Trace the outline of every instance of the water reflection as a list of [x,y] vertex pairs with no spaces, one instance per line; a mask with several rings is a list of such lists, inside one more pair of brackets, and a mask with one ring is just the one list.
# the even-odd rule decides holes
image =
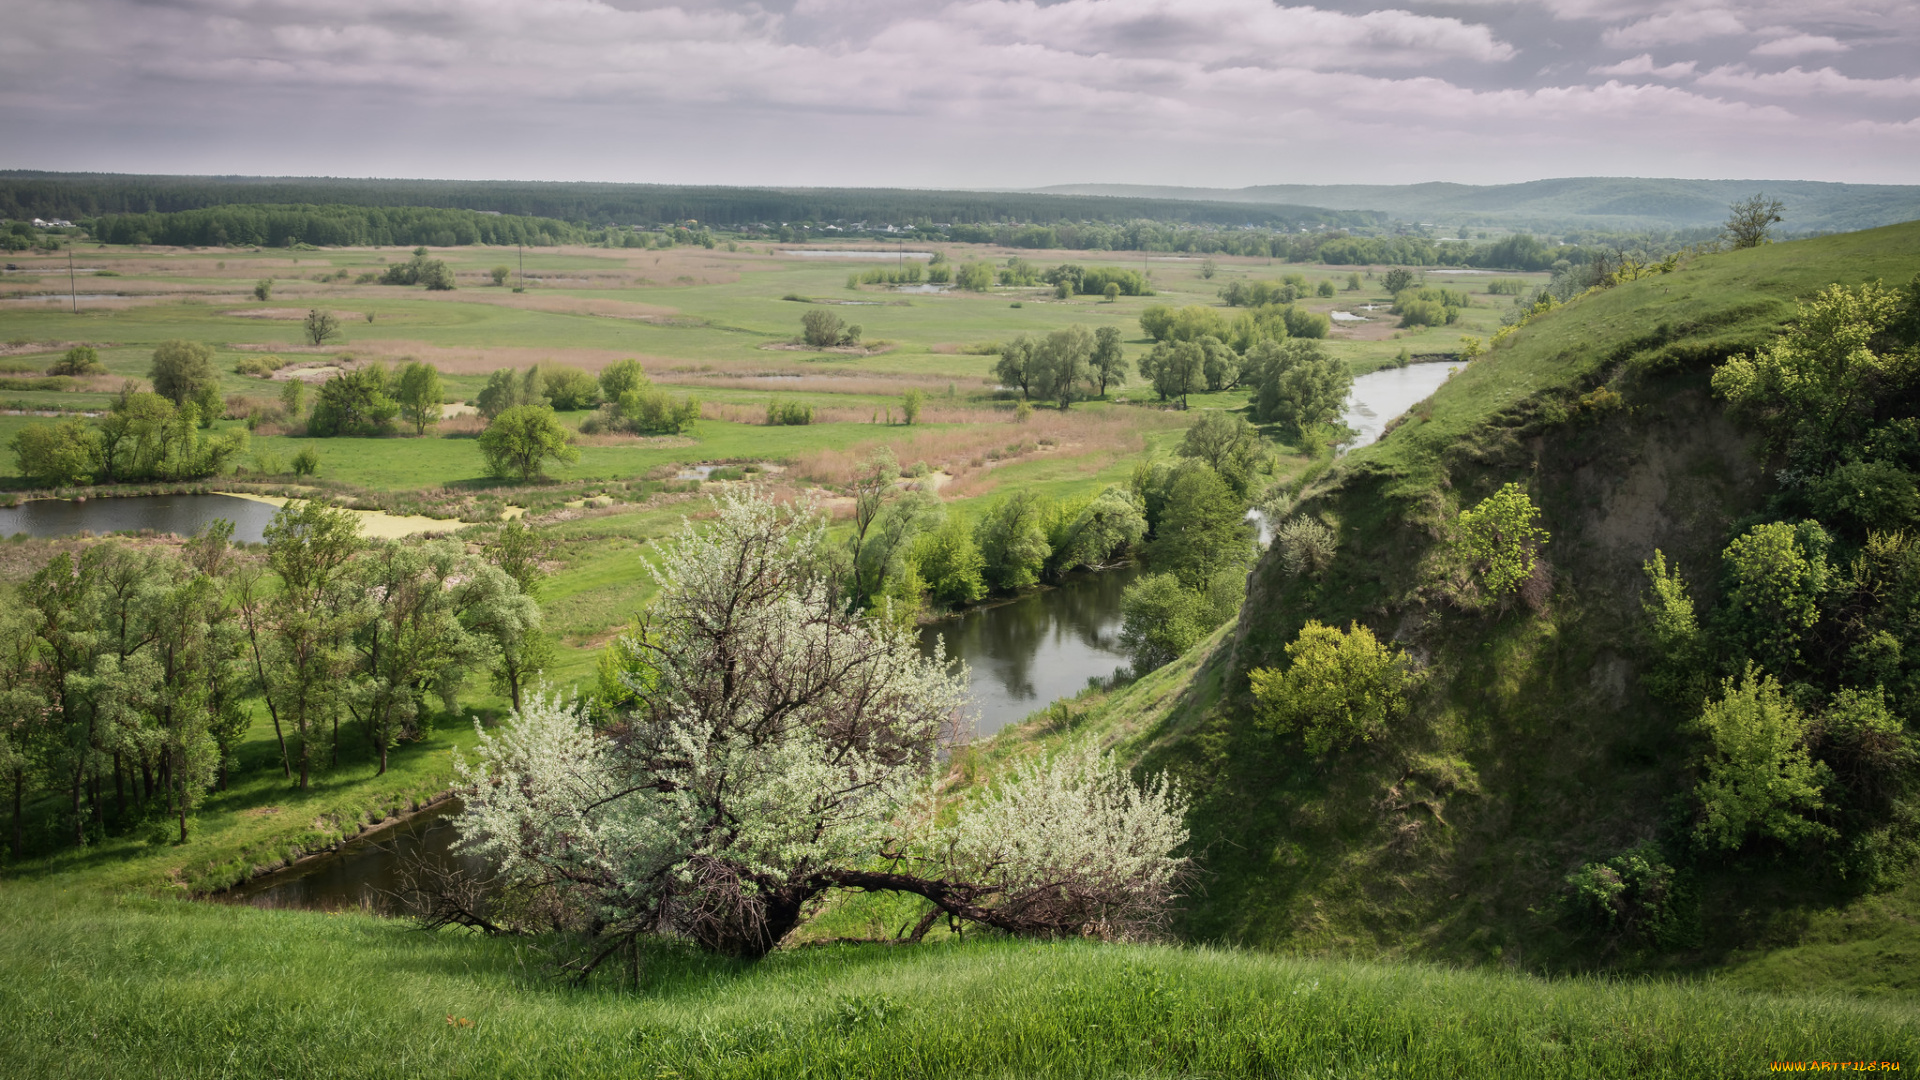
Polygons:
[[313,860],[308,864],[264,876],[225,895],[223,899],[258,907],[315,910],[369,909],[392,915],[388,894],[401,887],[401,868],[414,856],[443,867],[461,869],[479,877],[488,875],[487,861],[449,850],[457,834],[452,821],[464,807],[457,798],[437,805],[401,824],[349,843],[338,853]]
[[1129,660],[1119,647],[1120,603],[1125,587],[1139,574],[1138,568],[1130,567],[1102,573],[1071,575],[1060,587],[1029,593],[1003,603],[982,607],[921,628],[921,648],[930,655],[936,641],[944,642],[947,656],[965,660],[970,667],[973,704],[979,710],[978,736],[988,736],[1054,700],[1082,691],[1091,677],[1107,677]]
[[58,499],[32,499],[12,508],[0,508],[0,536],[23,532],[36,537],[65,536],[89,530],[98,533],[149,531],[189,536],[214,519],[224,518],[235,523],[234,541],[260,542],[278,507],[268,503],[218,494],[178,494],[99,498],[80,502]]

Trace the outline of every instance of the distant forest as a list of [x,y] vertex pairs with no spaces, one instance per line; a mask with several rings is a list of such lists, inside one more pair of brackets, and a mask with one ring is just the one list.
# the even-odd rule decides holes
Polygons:
[[84,221],[94,238],[108,243],[195,246],[251,245],[277,247],[298,243],[320,246],[461,246],[474,244],[543,246],[589,240],[587,230],[548,218],[486,214],[469,210],[410,207],[231,205],[186,211],[110,214]]
[[182,212],[229,205],[419,207],[481,211],[559,220],[581,226],[638,225],[690,221],[729,230],[755,224],[915,224],[1120,223],[1142,220],[1197,226],[1250,226],[1262,229],[1384,227],[1390,222],[1385,214],[1292,206],[1125,197],[1023,193],[824,188],[781,189],[601,183],[156,176],[54,173],[0,170],[0,215],[9,218],[54,217],[77,221],[109,215]]

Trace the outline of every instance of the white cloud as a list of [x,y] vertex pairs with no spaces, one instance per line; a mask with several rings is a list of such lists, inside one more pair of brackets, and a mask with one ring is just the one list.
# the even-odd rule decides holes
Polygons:
[[1658,45],[1688,43],[1718,36],[1744,34],[1748,29],[1736,14],[1722,7],[1698,10],[1680,11],[1656,15],[1628,25],[1607,30],[1601,35],[1605,45],[1618,48],[1641,48]]
[[1838,53],[1847,51],[1851,47],[1829,36],[1789,32],[1788,28],[1778,27],[1767,30],[1788,32],[1784,36],[1762,43],[1751,50],[1752,55],[1770,57],[1791,57],[1815,53]]
[[1900,99],[1920,96],[1920,77],[1868,79],[1850,77],[1830,67],[1809,71],[1796,66],[1782,72],[1758,73],[1742,64],[1715,68],[1696,79],[1697,85],[1721,89],[1742,91],[1769,96],[1798,97],[1809,95],[1856,95],[1872,98]]
[[1588,73],[1620,77],[1651,76],[1667,79],[1678,79],[1693,75],[1698,65],[1693,61],[1678,62],[1662,66],[1656,66],[1650,53],[1643,54],[1615,64],[1590,68]]

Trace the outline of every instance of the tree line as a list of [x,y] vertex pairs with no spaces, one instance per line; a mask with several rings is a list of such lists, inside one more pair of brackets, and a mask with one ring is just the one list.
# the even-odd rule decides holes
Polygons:
[[231,545],[232,523],[216,520],[176,550],[108,541],[55,555],[18,589],[0,617],[0,774],[10,791],[12,852],[23,855],[25,806],[35,792],[60,798],[54,841],[85,846],[109,830],[143,826],[187,838],[194,809],[238,767],[237,748],[262,709],[273,726],[282,776],[302,789],[341,761],[343,740],[355,740],[385,773],[391,748],[424,737],[438,717],[456,714],[460,692],[475,675],[489,675],[497,691],[518,705],[552,653],[532,592],[540,576],[537,540],[516,524],[502,527],[475,556],[457,541],[366,541],[353,511],[295,500],[276,513],[257,549]]
[[444,247],[480,244],[544,246],[587,241],[587,230],[555,219],[480,213],[472,210],[409,206],[299,205],[227,205],[182,211],[104,214],[80,222],[95,239],[108,243],[189,246],[403,246],[426,245]]

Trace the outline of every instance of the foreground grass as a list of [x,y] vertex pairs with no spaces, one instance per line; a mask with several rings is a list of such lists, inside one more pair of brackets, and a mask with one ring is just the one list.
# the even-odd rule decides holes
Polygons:
[[1735,1077],[1765,1074],[1771,1060],[1920,1061],[1920,1021],[1907,1009],[1843,998],[1755,996],[1710,985],[1624,984],[1264,956],[1221,950],[983,941],[899,949],[842,946],[780,953],[753,967],[668,950],[648,958],[639,987],[569,988],[544,974],[542,954],[528,942],[416,933],[391,920],[106,896],[45,886],[8,885],[0,895],[0,1075],[25,1077],[758,1076],[1270,1076]]

